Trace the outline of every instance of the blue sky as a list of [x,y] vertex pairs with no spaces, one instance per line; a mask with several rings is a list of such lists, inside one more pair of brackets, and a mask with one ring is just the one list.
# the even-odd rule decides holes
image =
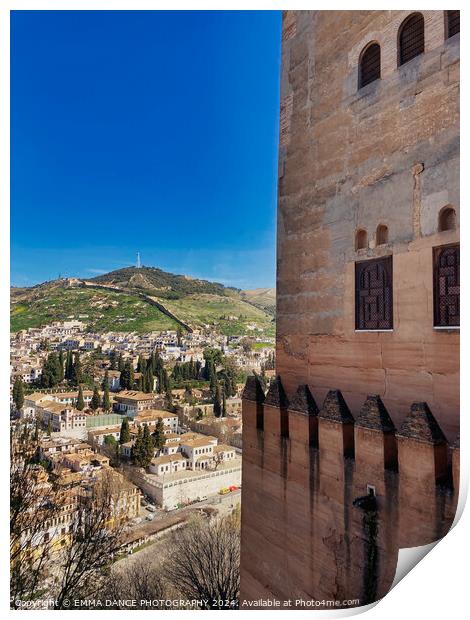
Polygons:
[[135,263],[136,252],[140,250],[143,264],[218,281],[241,288],[275,286],[275,237],[281,12],[85,11],[14,11],[11,20],[11,155],[11,284],[24,286],[65,275],[88,277]]

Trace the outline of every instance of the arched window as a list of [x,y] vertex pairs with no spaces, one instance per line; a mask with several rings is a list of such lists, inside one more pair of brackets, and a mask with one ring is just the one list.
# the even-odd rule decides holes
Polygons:
[[424,16],[420,13],[412,13],[402,24],[399,33],[399,65],[403,65],[417,56],[424,53],[425,40],[424,35]]
[[448,206],[442,209],[439,214],[438,228],[439,232],[453,230],[456,228],[456,213],[454,207]]
[[456,10],[446,11],[446,32],[447,38],[450,38],[456,34],[460,33],[460,11]]
[[376,330],[393,329],[392,256],[355,263],[355,330]]
[[377,228],[376,233],[376,246],[386,244],[388,243],[388,227],[385,225],[380,224]]
[[380,78],[381,74],[381,60],[380,45],[377,43],[371,43],[361,53],[359,65],[359,89]]
[[363,249],[367,248],[367,231],[363,229],[359,229],[356,231],[355,248],[356,250]]

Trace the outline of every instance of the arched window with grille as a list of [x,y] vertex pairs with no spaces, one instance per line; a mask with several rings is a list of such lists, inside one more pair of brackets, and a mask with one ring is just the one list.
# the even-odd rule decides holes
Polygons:
[[392,277],[392,255],[382,258],[359,262],[355,266],[355,330],[393,330],[393,300]]
[[459,33],[460,33],[460,11],[456,10],[450,10],[445,12],[446,14],[446,37],[449,38]]
[[459,327],[460,323],[460,257],[459,244],[434,248],[434,327]]
[[402,24],[399,31],[399,65],[403,65],[419,55],[424,53],[425,45],[424,18],[421,13],[414,13],[409,15]]
[[381,78],[381,54],[380,45],[374,42],[367,45],[362,52],[360,56],[359,67],[359,89]]

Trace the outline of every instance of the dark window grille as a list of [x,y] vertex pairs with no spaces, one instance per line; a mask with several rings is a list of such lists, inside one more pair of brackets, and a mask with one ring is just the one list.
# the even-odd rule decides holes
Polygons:
[[382,258],[356,263],[355,276],[355,324],[356,330],[393,329],[393,299],[392,276],[392,256]]
[[456,10],[447,11],[447,38],[449,38],[460,32],[460,11]]
[[361,57],[360,64],[359,89],[380,78],[381,64],[381,60],[380,47],[377,43],[373,43],[366,48]]
[[424,46],[425,42],[424,37],[424,16],[420,13],[414,13],[406,19],[401,28],[399,40],[399,48],[400,52],[399,57],[399,64],[402,65],[424,52]]
[[460,247],[458,245],[446,246],[434,249],[434,325],[437,327],[452,327],[460,325]]

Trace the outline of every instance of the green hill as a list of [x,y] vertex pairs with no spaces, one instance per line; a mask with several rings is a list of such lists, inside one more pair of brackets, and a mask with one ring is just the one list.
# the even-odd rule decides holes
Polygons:
[[190,330],[208,326],[227,335],[255,335],[274,336],[273,315],[257,304],[244,299],[242,291],[211,282],[168,273],[156,268],[144,267],[138,269],[132,267],[114,271],[89,280],[72,279],[51,281],[29,288],[11,288],[11,332],[32,327],[39,327],[61,320],[79,319],[86,324],[88,331],[135,331],[141,333],[175,328],[179,323]]

